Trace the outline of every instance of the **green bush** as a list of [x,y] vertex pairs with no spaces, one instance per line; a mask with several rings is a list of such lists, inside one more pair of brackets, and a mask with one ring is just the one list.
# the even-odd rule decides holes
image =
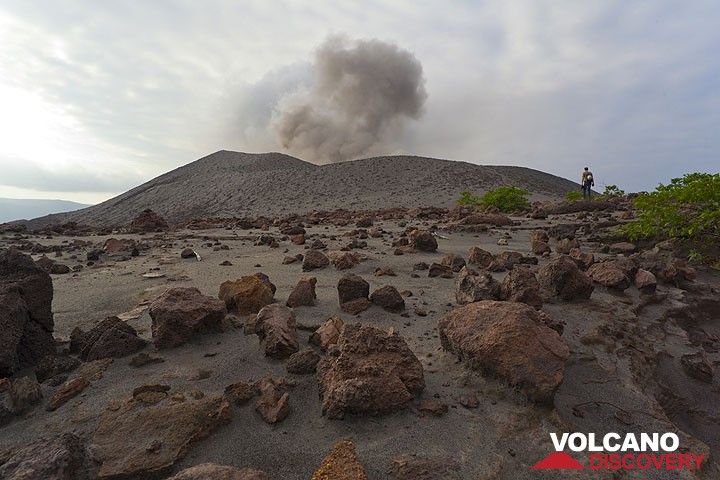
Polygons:
[[571,190],[573,191],[568,191],[565,195],[566,200],[573,202],[575,202],[583,199],[582,194],[579,190]]
[[460,198],[455,202],[460,206],[476,206],[480,205],[480,197],[475,196],[469,191],[464,191],[460,193]]
[[679,178],[675,178],[667,185],[660,184],[654,192],[642,194],[633,201],[637,212],[637,220],[622,226],[620,231],[631,239],[676,237],[704,242],[716,242],[720,235],[720,174],[692,173]]
[[616,197],[623,197],[625,196],[625,192],[615,185],[607,185],[604,190],[602,194],[602,196],[607,198]]
[[530,203],[527,197],[529,192],[520,188],[509,186],[502,186],[491,190],[482,195],[479,200],[479,205],[485,207],[496,207],[502,212],[509,212],[523,210],[530,208]]

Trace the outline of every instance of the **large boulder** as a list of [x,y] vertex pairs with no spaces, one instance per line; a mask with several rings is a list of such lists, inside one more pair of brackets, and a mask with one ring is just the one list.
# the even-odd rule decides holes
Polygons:
[[194,395],[179,393],[158,402],[146,403],[140,396],[123,402],[113,401],[101,415],[96,430],[91,439],[93,460],[99,464],[97,475],[100,479],[121,478],[155,478],[174,465],[176,461],[184,456],[192,444],[205,437],[221,425],[230,421],[229,402],[221,395]]
[[146,209],[139,214],[131,223],[129,228],[131,232],[136,233],[159,232],[169,230],[169,225],[165,219],[150,209]]
[[30,256],[25,255],[14,248],[0,251],[0,332],[0,376],[9,376],[18,369],[34,365],[47,355],[54,353],[55,347],[53,336],[54,325],[52,311],[53,287],[50,275],[35,264]]
[[369,283],[359,276],[354,274],[347,274],[339,279],[337,287],[340,307],[348,313],[355,314],[366,309],[371,305],[368,297],[370,288]]
[[318,250],[314,249],[309,249],[306,253],[304,257],[302,267],[303,271],[308,271],[317,269],[321,269],[329,265],[330,261],[328,257],[324,254]]
[[239,469],[232,466],[220,465],[213,463],[204,463],[182,470],[166,480],[270,480],[269,476],[261,471],[249,468],[245,468]]
[[234,281],[226,281],[221,284],[218,296],[219,299],[225,302],[226,308],[230,311],[234,311],[241,315],[255,314],[265,306],[274,302],[274,293],[272,284],[260,275],[256,274],[243,277]]
[[455,294],[457,303],[461,305],[482,300],[499,299],[501,291],[499,283],[494,279],[490,273],[484,271],[479,273],[465,267],[460,270],[455,285]]
[[389,332],[370,326],[356,324],[344,326],[333,355],[326,356],[317,364],[317,376],[322,404],[323,414],[330,418],[341,418],[347,414],[369,414],[376,415],[396,411],[407,407],[413,398],[423,390],[425,385],[422,366],[420,362],[400,336],[393,331]]
[[402,312],[405,308],[405,303],[403,298],[394,286],[386,285],[375,290],[370,296],[371,302],[390,312],[397,313]]
[[549,297],[556,297],[564,301],[568,301],[578,299],[589,299],[594,289],[592,280],[579,269],[575,261],[567,256],[561,256],[541,267],[538,271],[538,280],[542,289],[546,292]]
[[534,273],[528,267],[516,267],[509,272],[505,277],[501,285],[501,295],[503,299],[508,301],[525,303],[537,309],[541,309],[543,302],[539,283]]
[[288,307],[294,308],[302,306],[314,306],[317,298],[315,288],[318,280],[314,277],[307,277],[299,280],[289,297],[286,303]]
[[85,450],[81,439],[72,433],[66,433],[56,437],[39,439],[12,452],[9,458],[0,460],[5,462],[0,465],[0,478],[7,480],[74,480],[83,477],[83,465],[85,461]]
[[435,238],[430,232],[426,231],[414,231],[411,235],[412,241],[411,243],[412,247],[419,251],[429,252],[433,252],[437,250],[438,246],[437,240]]
[[76,344],[79,350],[79,357],[85,361],[91,361],[103,358],[118,358],[126,356],[145,348],[146,342],[138,336],[137,332],[133,327],[116,317],[108,317],[89,331],[76,337]]
[[277,358],[286,358],[299,350],[297,334],[296,320],[293,311],[286,306],[275,303],[267,306],[261,309],[256,318],[255,327],[255,332],[261,340],[262,347],[266,356]]
[[226,313],[225,304],[221,301],[212,297],[204,295],[197,289],[192,287],[177,287],[167,291],[155,300],[150,306],[149,311],[152,321],[152,334],[154,346],[159,349],[175,347],[185,343],[195,336],[204,333],[221,331],[221,323]]
[[512,385],[517,387],[535,401],[544,402],[551,400],[563,377],[564,365],[570,354],[569,349],[558,333],[546,325],[554,323],[547,315],[521,303],[486,300],[469,304],[455,309],[444,316],[439,322],[439,331],[442,346],[455,354],[472,368],[504,378]]

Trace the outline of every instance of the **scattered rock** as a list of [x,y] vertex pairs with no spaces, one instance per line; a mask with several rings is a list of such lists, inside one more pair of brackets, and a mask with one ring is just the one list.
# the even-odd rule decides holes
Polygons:
[[651,294],[655,292],[657,285],[657,281],[655,275],[648,271],[643,269],[638,269],[638,270],[634,278],[634,283],[636,287],[644,294]]
[[633,254],[636,250],[636,246],[629,242],[619,242],[611,244],[609,248],[611,253],[618,253],[628,255]]
[[320,355],[317,354],[313,348],[307,348],[303,350],[292,354],[288,359],[286,366],[288,373],[297,374],[311,374],[315,372],[316,366],[320,359]]
[[245,468],[239,469],[235,467],[215,464],[213,463],[204,463],[183,470],[166,480],[270,480],[269,476],[261,471],[249,468]]
[[255,332],[260,339],[265,355],[274,358],[284,358],[289,356],[298,351],[299,347],[297,336],[296,319],[291,309],[281,304],[272,304],[261,309],[256,318],[256,323]]
[[468,262],[473,265],[477,266],[480,268],[488,268],[492,264],[494,259],[493,255],[489,252],[477,246],[474,246],[469,248],[468,255]]
[[389,333],[375,327],[356,325],[345,325],[336,347],[337,356],[327,356],[321,359],[317,367],[317,376],[322,402],[322,412],[329,418],[341,418],[347,414],[369,414],[376,415],[396,411],[407,407],[410,401],[423,390],[425,385],[422,365],[401,337],[393,331]]
[[224,302],[228,311],[234,311],[241,315],[256,314],[260,309],[274,302],[274,293],[270,284],[257,275],[248,275],[236,280],[223,282],[220,287],[218,298]]
[[136,352],[142,349],[146,346],[146,342],[138,336],[136,331],[133,327],[116,317],[108,317],[85,334],[84,332],[77,341],[78,352],[81,359],[85,361],[91,361],[103,358],[118,358],[126,356]]
[[160,232],[169,230],[169,226],[165,219],[150,209],[146,209],[139,214],[130,224],[129,229],[132,233],[139,233]]
[[70,380],[69,380],[59,387],[50,399],[50,400],[45,410],[52,411],[57,409],[79,394],[89,386],[90,384],[89,380],[83,376],[78,376]]
[[328,257],[318,250],[314,249],[309,249],[306,253],[304,257],[302,267],[303,271],[308,271],[316,269],[321,269],[329,265],[330,261],[329,261]]
[[388,267],[379,267],[374,270],[374,275],[379,277],[382,276],[393,276],[391,277],[397,276],[395,272],[392,268]]
[[22,377],[11,381],[9,389],[9,396],[12,403],[13,413],[17,415],[27,411],[42,400],[43,396],[39,383],[34,379],[30,377]]
[[226,314],[225,304],[220,300],[201,294],[198,289],[191,287],[177,287],[168,290],[159,297],[150,305],[149,312],[152,319],[152,336],[154,345],[159,349],[170,348],[184,344],[196,335],[209,332],[219,332],[221,328],[221,323]]
[[342,309],[344,304],[360,299],[368,299],[369,293],[369,283],[359,276],[354,274],[347,274],[339,279],[337,287],[339,299],[339,303]]
[[541,309],[543,302],[539,283],[534,273],[528,267],[518,267],[511,270],[505,277],[501,285],[501,297],[508,301],[525,303],[537,309]]
[[588,269],[595,261],[593,253],[581,251],[579,248],[573,248],[569,254],[570,258],[574,260],[580,269],[584,271]]
[[423,400],[418,404],[417,409],[421,414],[428,414],[439,417],[446,414],[449,408],[447,404],[436,400]]
[[35,365],[35,374],[38,382],[42,383],[51,378],[64,374],[66,374],[76,369],[82,363],[77,358],[67,355],[48,355]]
[[545,325],[552,322],[547,315],[521,303],[492,301],[488,300],[473,303],[457,308],[446,315],[438,322],[442,347],[452,352],[474,369],[498,375],[519,388],[533,400],[545,402],[551,400],[556,389],[562,381],[565,363],[570,355],[569,349],[557,332]]
[[166,360],[160,357],[155,357],[143,352],[136,355],[130,360],[129,365],[136,368],[152,364],[162,363]]
[[370,295],[370,299],[373,304],[377,305],[390,312],[399,313],[405,309],[405,303],[403,298],[395,287],[387,285],[377,289]]
[[443,257],[440,264],[450,267],[452,271],[456,273],[460,271],[466,264],[465,260],[461,256],[453,254],[448,254]]
[[253,398],[257,393],[256,385],[245,382],[237,382],[226,387],[224,393],[229,400],[238,405],[243,405]]
[[574,238],[561,238],[557,243],[556,247],[556,251],[561,254],[569,254],[572,249],[579,248],[579,242]]
[[327,351],[331,346],[336,344],[344,326],[344,323],[342,319],[338,317],[331,317],[316,330],[309,338],[310,343],[320,347],[322,351]]
[[621,290],[627,289],[631,283],[630,279],[620,267],[613,260],[596,263],[592,264],[587,271],[587,275],[594,281],[606,287]]
[[314,306],[317,296],[316,297],[315,287],[318,280],[314,277],[307,277],[299,280],[297,284],[291,293],[286,303],[287,307],[296,308],[302,306]]
[[261,395],[256,402],[255,406],[256,410],[261,416],[266,423],[273,424],[277,423],[285,419],[290,414],[289,395],[282,387],[282,382],[279,382],[270,377],[265,377],[258,382],[257,387]]
[[428,273],[428,277],[435,278],[435,277],[446,278],[454,278],[453,270],[448,266],[437,263],[432,263],[429,268]]
[[358,458],[356,453],[354,444],[348,440],[344,440],[335,444],[329,454],[325,458],[318,469],[314,473],[311,480],[367,480],[368,478],[363,467]]
[[551,297],[556,297],[563,301],[567,301],[579,299],[589,299],[594,289],[592,281],[589,277],[579,270],[576,263],[569,257],[562,256],[539,268],[537,277],[540,285]]
[[345,270],[350,269],[359,264],[360,260],[359,260],[358,256],[351,252],[344,252],[333,256],[332,261],[333,264],[337,270]]
[[437,240],[435,238],[430,232],[426,231],[415,231],[411,236],[412,240],[411,244],[413,248],[420,251],[429,252],[433,252],[437,250],[438,246]]
[[0,376],[9,376],[18,369],[33,366],[46,356],[55,353],[55,346],[52,334],[54,326],[52,310],[53,288],[51,279],[47,272],[37,266],[30,256],[24,255],[14,248],[0,251],[0,332]]
[[460,271],[457,279],[455,283],[455,295],[457,303],[461,305],[482,300],[500,299],[501,287],[499,283],[487,272],[476,272],[464,266]]
[[51,438],[42,438],[13,452],[0,466],[0,478],[8,480],[75,480],[81,478],[85,456],[84,448],[81,439],[72,433],[65,433],[59,436]]
[[141,478],[156,476],[165,471],[186,454],[191,445],[209,434],[222,424],[229,422],[230,418],[229,403],[221,396],[182,396],[170,397],[156,404],[148,404],[132,399],[122,403],[112,402],[101,415],[97,428],[92,437],[92,450],[93,460],[99,464],[98,477],[104,479],[120,477],[125,478]]

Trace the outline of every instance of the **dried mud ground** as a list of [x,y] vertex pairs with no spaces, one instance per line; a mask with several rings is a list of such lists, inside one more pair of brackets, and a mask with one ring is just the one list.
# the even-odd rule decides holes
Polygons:
[[[291,415],[277,425],[267,425],[250,405],[233,408],[233,420],[193,445],[170,473],[204,462],[258,468],[274,479],[309,479],[337,440],[351,439],[370,479],[390,478],[392,460],[406,454],[429,460],[430,476],[401,478],[502,479],[609,478],[596,473],[532,471],[530,466],[554,450],[548,432],[679,432],[683,449],[713,453],[702,472],[628,473],[611,478],[720,478],[715,458],[720,451],[719,394],[717,375],[709,385],[684,374],[678,358],[702,348],[692,334],[702,330],[704,342],[720,339],[720,299],[698,310],[694,291],[659,284],[656,303],[644,303],[635,287],[618,294],[597,286],[589,302],[545,303],[542,310],[566,323],[563,335],[572,353],[553,405],[534,405],[500,379],[488,378],[459,363],[454,355],[441,349],[436,321],[455,306],[454,279],[429,278],[426,271],[413,272],[413,264],[439,262],[443,255],[453,253],[466,257],[470,246],[479,246],[494,253],[509,249],[530,255],[529,231],[568,221],[573,215],[540,220],[520,219],[514,227],[492,228],[486,233],[443,232],[437,252],[393,255],[391,234],[405,230],[395,221],[379,221],[374,224],[389,233],[382,238],[369,238],[363,252],[369,258],[351,270],[339,271],[332,266],[304,273],[300,263],[282,265],[283,257],[305,252],[305,247],[282,241],[279,248],[253,245],[259,233],[279,235],[273,227],[267,232],[233,229],[170,232],[156,235],[111,235],[115,238],[132,238],[149,245],[139,256],[120,261],[111,259],[71,274],[53,275],[55,336],[66,341],[75,326],[87,330],[106,317],[121,314],[146,339],[150,340],[150,319],[143,305],[171,286],[195,286],[204,294],[216,296],[221,282],[261,271],[278,287],[274,298],[283,304],[301,276],[317,277],[317,306],[294,308],[299,325],[316,326],[335,314],[347,322],[361,322],[400,332],[423,365],[427,385],[420,399],[436,399],[449,405],[449,411],[442,416],[422,415],[414,408],[381,417],[362,416],[333,421],[322,416],[315,376],[287,374],[284,363],[264,357],[256,337],[229,323],[224,333],[201,336],[181,347],[154,352],[151,345],[144,350],[166,361],[137,368],[129,366],[130,357],[117,359],[80,395],[52,413],[40,407],[0,429],[0,450],[31,442],[39,437],[71,431],[89,440],[108,401],[128,398],[136,386],[164,383],[179,391],[199,389],[207,393],[221,393],[227,385],[272,374],[297,384],[290,392]],[[374,306],[354,317],[339,310],[336,285],[339,278],[350,271],[361,276],[374,288],[388,284],[413,293],[405,299],[407,315],[393,314]],[[334,251],[350,241],[342,235],[356,227],[308,226],[308,243],[319,237]],[[479,408],[469,409],[460,405],[459,396],[475,393],[480,401]],[[702,270],[695,283],[718,287],[719,279]],[[35,237],[30,240],[49,246],[78,239]],[[202,260],[180,258],[180,251],[188,246],[198,251]],[[72,266],[85,260],[83,253],[74,261],[66,254],[53,260]],[[391,267],[398,276],[373,276],[376,267]],[[716,348],[705,349],[714,370],[720,358]],[[79,237],[100,246],[110,236]],[[299,330],[301,348],[308,345],[309,330]],[[510,234],[507,247],[496,245],[504,231]],[[55,388],[43,384],[44,397],[49,398]],[[225,244],[229,250],[215,250],[208,244]],[[408,225],[422,226],[422,220],[409,220]],[[163,276],[151,279],[142,276],[152,272]],[[417,316],[416,307],[427,312],[427,316]],[[219,266],[226,259],[232,266]]]

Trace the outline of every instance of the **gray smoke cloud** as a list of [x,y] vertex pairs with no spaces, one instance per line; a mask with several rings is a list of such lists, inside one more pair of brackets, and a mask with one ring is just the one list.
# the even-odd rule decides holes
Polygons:
[[352,159],[375,150],[399,135],[407,121],[420,118],[427,95],[425,89],[422,65],[412,53],[395,45],[374,39],[352,41],[344,37],[332,36],[317,48],[312,68],[314,80],[310,85],[283,97],[274,108],[271,123],[283,147],[302,158],[318,162],[336,162]]

